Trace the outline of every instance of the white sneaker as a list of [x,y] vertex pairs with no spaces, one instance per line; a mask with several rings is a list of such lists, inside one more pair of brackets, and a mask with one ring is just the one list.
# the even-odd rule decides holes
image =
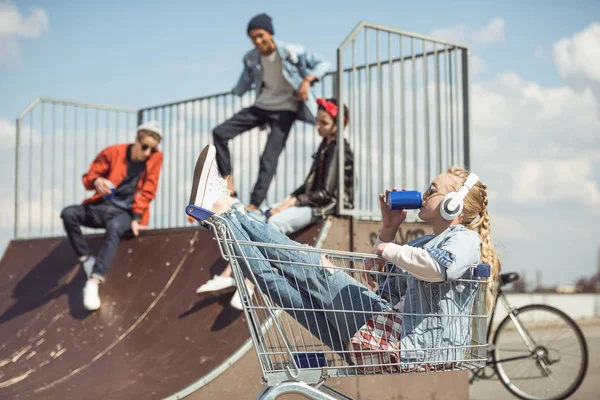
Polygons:
[[218,291],[233,287],[235,287],[235,281],[233,277],[222,277],[216,274],[212,279],[207,282],[196,289],[196,293],[198,294],[207,292]]
[[[236,291],[230,301],[230,305],[236,309],[241,310],[243,310],[243,306],[241,296],[238,289]],[[254,293],[254,290],[249,290],[250,297],[252,297]]]
[[230,305],[234,308],[238,310],[243,310],[243,306],[240,294],[239,295],[239,290],[236,290],[236,291],[230,301]]
[[88,310],[93,311],[99,309],[101,305],[101,302],[98,293],[99,286],[95,281],[88,280],[85,285],[83,291],[83,301],[84,307]]
[[218,198],[225,194],[229,195],[230,191],[227,188],[227,181],[223,179],[219,173],[216,161],[216,148],[212,145],[207,145],[202,151],[197,161],[194,173],[194,179],[189,203],[210,211]]

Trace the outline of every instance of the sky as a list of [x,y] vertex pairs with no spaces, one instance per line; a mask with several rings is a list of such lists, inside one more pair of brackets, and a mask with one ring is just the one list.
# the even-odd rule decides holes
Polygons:
[[218,2],[165,1],[0,1],[0,166],[3,172],[0,176],[0,252],[5,248],[13,233],[15,119],[37,96],[135,108],[228,91],[240,73],[242,55],[251,47],[245,32],[248,19],[261,11],[273,15],[276,37],[289,42],[298,43],[335,61],[335,50],[359,21],[366,21],[463,43],[471,48],[471,167],[489,187],[493,240],[503,260],[503,270],[524,272],[531,282],[538,276],[545,285],[573,284],[577,278],[593,274],[599,269],[600,243],[600,3],[596,1],[452,1],[407,2],[381,0],[377,8],[357,0],[287,2],[279,1],[247,2],[226,0]]

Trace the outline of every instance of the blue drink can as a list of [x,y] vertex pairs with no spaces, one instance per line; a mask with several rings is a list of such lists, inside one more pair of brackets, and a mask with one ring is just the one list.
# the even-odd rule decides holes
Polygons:
[[111,193],[107,195],[104,196],[104,199],[108,200],[112,200],[114,197],[115,189],[114,184],[111,183],[109,184],[111,188]]
[[394,192],[389,192],[388,199],[387,203],[390,210],[415,209],[419,209],[422,204],[422,196],[421,192],[417,191],[398,191]]

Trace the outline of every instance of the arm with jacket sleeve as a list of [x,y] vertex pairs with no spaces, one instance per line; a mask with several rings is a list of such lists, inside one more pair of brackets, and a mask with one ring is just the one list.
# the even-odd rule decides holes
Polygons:
[[304,49],[301,55],[301,60],[303,60],[306,69],[308,74],[314,76],[317,81],[321,80],[324,75],[332,68],[332,64],[324,59],[318,54],[309,52]]
[[[315,207],[322,207],[324,212],[336,206],[339,197],[338,190],[339,172],[337,146],[333,149],[335,153],[326,175],[326,188],[310,192],[301,200],[308,205]],[[346,196],[353,193],[354,180],[353,165],[353,153],[348,142],[344,140],[344,183]]]
[[237,83],[231,92],[241,97],[245,92],[249,90],[253,82],[252,73],[248,65],[247,57],[244,57],[243,62],[243,69],[241,73]]
[[163,154],[159,152],[155,155],[157,159],[150,167],[146,178],[140,190],[136,195],[132,207],[132,213],[135,219],[139,220],[148,208],[151,201],[155,198],[158,186],[163,159]]
[[448,234],[448,238],[436,247],[425,249],[406,245],[388,244],[382,252],[381,256],[422,280],[430,282],[440,282],[457,280],[466,272],[470,266],[478,262],[480,241],[476,234],[471,231],[457,230]]
[[111,159],[108,148],[106,148],[99,153],[91,163],[88,170],[82,177],[82,182],[85,189],[90,190],[95,190],[94,182],[96,178],[102,177],[106,177],[110,168]]

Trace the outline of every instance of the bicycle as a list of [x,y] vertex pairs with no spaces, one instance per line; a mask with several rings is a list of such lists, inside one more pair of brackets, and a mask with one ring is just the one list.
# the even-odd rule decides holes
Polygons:
[[[497,375],[504,387],[516,397],[527,400],[554,400],[565,399],[573,394],[581,385],[587,372],[589,357],[587,344],[584,335],[576,322],[561,310],[544,304],[531,304],[521,307],[512,307],[501,287],[519,280],[519,273],[506,273],[501,275],[501,282],[488,324],[487,335],[488,351],[488,361],[485,367],[471,370],[470,384],[482,379],[487,380]],[[495,331],[491,343],[492,326],[498,302],[502,303],[508,315],[502,320]],[[568,352],[572,349],[580,355],[573,355]],[[523,372],[524,376],[518,376],[517,372]],[[541,388],[540,394],[535,388]]]

